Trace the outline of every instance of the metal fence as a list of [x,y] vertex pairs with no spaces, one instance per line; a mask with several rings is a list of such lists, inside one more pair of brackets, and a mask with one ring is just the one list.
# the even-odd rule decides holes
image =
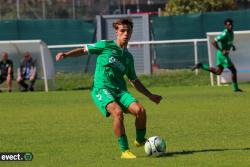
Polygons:
[[140,13],[141,12],[153,12],[153,10],[157,12],[157,8],[165,6],[166,1],[164,0],[103,0],[0,0],[0,19],[47,19],[60,18],[83,19],[94,19],[96,15],[113,14],[126,14],[128,11]]
[[[150,53],[149,53],[151,60],[150,62],[147,62],[149,67],[153,68],[156,64],[159,69],[184,69],[189,68],[196,63],[201,62],[208,63],[207,39],[189,39],[185,40],[174,40],[152,41],[129,42],[129,51],[135,47],[139,47],[145,45],[149,45],[150,49]],[[59,63],[55,62],[55,67],[57,72],[82,72],[93,73],[94,71],[97,56],[91,55],[89,57],[85,56],[78,57],[76,58],[68,59]],[[58,51],[65,51],[74,48],[78,47],[82,47],[82,44],[76,44],[74,45],[52,45],[48,46],[54,56]],[[136,63],[135,61],[135,65],[136,69],[144,62]],[[133,54],[134,58],[139,55]],[[136,71],[142,74],[141,71]]]
[[0,18],[3,19],[43,19],[60,18],[83,19],[91,19],[95,17],[95,15],[104,13],[108,12],[109,0],[96,1],[98,0],[1,0],[0,9]]

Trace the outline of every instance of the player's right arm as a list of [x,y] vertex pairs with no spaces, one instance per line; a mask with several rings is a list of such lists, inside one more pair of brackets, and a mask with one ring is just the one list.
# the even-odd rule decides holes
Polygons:
[[212,44],[216,49],[221,51],[223,54],[224,55],[228,55],[229,54],[229,50],[227,50],[220,48],[220,47],[217,41],[215,39],[214,41],[213,39]]
[[77,48],[67,52],[59,52],[56,56],[56,61],[58,61],[66,57],[75,57],[83,55],[94,54],[98,55],[102,52],[106,45],[106,41],[104,40],[100,40],[102,41],[99,41],[94,44],[92,44],[86,45],[81,48]]
[[64,58],[69,57],[75,57],[83,55],[87,55],[88,53],[87,49],[84,47],[82,48],[78,48],[71,50],[67,52],[59,52],[56,56],[56,61],[58,61]]
[[222,49],[220,48],[218,43],[215,39],[212,41],[212,45],[218,50]]

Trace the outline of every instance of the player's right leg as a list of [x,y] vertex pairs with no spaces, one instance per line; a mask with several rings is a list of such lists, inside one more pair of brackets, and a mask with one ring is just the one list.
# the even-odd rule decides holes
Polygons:
[[93,88],[91,92],[92,97],[95,103],[100,110],[103,115],[109,118],[110,114],[113,118],[113,127],[115,134],[116,135],[118,139],[118,143],[122,152],[121,158],[131,159],[132,158],[136,158],[136,156],[132,153],[131,153],[129,149],[127,137],[125,133],[125,130],[123,120],[123,111],[119,104],[115,102],[115,99],[111,93],[107,89],[103,89]]
[[129,149],[127,137],[125,133],[124,122],[123,123],[124,118],[123,117],[123,113],[122,109],[117,102],[111,102],[113,103],[109,103],[106,108],[109,113],[110,113],[113,118],[113,126],[115,134],[118,138],[118,142],[121,150],[122,152],[121,158],[129,159],[136,158],[136,157]]

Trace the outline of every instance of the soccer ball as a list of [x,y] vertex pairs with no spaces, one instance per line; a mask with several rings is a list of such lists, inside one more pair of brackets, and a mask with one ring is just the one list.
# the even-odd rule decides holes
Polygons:
[[166,151],[166,144],[165,140],[158,136],[152,136],[154,137],[150,137],[145,143],[144,148],[147,155],[150,156],[152,155],[159,156],[163,155]]

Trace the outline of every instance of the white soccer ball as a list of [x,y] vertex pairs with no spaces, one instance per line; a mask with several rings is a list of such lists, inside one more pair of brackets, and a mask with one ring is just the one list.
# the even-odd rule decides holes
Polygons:
[[144,147],[145,151],[148,156],[154,155],[158,156],[163,155],[166,151],[166,144],[165,140],[158,136],[152,136],[154,137],[150,137],[145,143]]

